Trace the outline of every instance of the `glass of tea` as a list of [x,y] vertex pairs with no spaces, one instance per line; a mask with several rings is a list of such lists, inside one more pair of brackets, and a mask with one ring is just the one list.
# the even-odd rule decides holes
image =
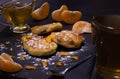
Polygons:
[[11,31],[15,33],[22,33],[27,32],[30,28],[30,27],[27,23],[29,19],[34,8],[35,4],[37,1],[38,0],[6,0],[2,2],[0,6],[1,12],[3,16],[8,20],[6,21],[12,24],[12,26],[10,28]]
[[106,12],[101,14],[102,15],[97,15],[93,17],[92,24],[93,34],[92,32],[93,42],[96,48],[96,68],[101,77],[103,77],[103,79],[120,79],[120,11],[114,11],[109,13],[109,10],[106,14]]

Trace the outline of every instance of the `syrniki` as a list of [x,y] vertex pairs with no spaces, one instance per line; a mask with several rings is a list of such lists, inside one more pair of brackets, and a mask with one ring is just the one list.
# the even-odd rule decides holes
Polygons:
[[39,26],[35,26],[31,28],[32,33],[35,34],[46,34],[50,33],[54,31],[57,31],[62,29],[62,24],[59,22],[55,23],[52,23],[44,25]]
[[51,41],[47,41],[46,39],[39,36],[23,36],[22,38],[24,49],[30,54],[36,56],[45,56],[50,55],[55,53],[57,48],[57,44],[56,43]]
[[84,38],[76,33],[72,32],[73,31],[64,30],[60,32],[54,32],[50,34],[47,38],[49,41],[50,39],[58,44],[64,46],[62,47],[71,48],[76,48],[80,47],[81,43],[83,42]]

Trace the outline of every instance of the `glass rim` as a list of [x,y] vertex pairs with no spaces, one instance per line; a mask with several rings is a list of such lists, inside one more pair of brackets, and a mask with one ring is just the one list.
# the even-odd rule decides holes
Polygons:
[[23,1],[29,4],[34,3],[32,2],[37,2],[39,0],[5,0],[1,2],[0,3],[0,7],[4,7],[4,6],[9,4],[12,3],[20,1],[21,2],[22,1],[23,3]]
[[[104,18],[109,18],[110,20],[110,18],[114,20],[113,21],[114,24],[116,20],[113,19],[115,19],[120,20],[120,15],[116,15],[110,14],[109,15],[105,15],[93,16],[92,21],[91,23],[93,27],[95,27],[102,29],[100,30],[105,30],[109,32],[113,32],[117,34],[118,33],[120,33],[120,28],[115,26],[120,26],[118,25],[120,24],[116,25],[117,24],[114,25],[111,23],[112,21],[111,19],[109,24],[107,22],[106,24],[102,23],[102,19],[104,22]],[[117,20],[117,22],[118,22],[118,21]],[[98,26],[99,26],[100,27],[98,27]]]

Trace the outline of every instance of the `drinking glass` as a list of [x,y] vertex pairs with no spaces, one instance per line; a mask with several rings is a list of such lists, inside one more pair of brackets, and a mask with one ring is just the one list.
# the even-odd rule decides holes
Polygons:
[[38,0],[6,0],[2,2],[0,6],[0,9],[2,14],[7,20],[7,22],[12,24],[12,26],[10,26],[10,30],[15,33],[22,33],[27,32],[30,28],[30,27],[27,23],[29,19],[34,8],[37,1]]
[[112,11],[104,11],[100,14],[95,16],[94,17],[92,21],[92,25],[93,31],[92,35],[93,39],[93,42],[96,48],[96,55],[97,57],[96,62],[96,66],[97,70],[101,77],[103,77],[103,79],[120,79],[120,11],[116,10]]

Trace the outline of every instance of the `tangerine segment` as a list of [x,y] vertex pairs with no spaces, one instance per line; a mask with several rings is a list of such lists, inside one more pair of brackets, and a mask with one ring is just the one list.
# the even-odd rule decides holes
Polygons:
[[1,56],[2,57],[7,60],[13,62],[14,62],[10,56],[8,54],[2,53]]
[[8,56],[10,55],[3,53],[5,54],[0,55],[0,70],[7,72],[10,72],[11,73],[20,71],[22,68],[22,66],[21,65],[17,63],[12,60],[11,56]]
[[50,3],[47,2],[43,3],[41,7],[33,11],[32,14],[33,19],[38,20],[42,20],[46,18],[48,16],[49,12],[50,9],[49,4]]
[[74,24],[76,22],[81,19],[82,15],[83,14],[79,11],[74,11],[64,10],[61,15],[64,22],[70,24]]
[[53,11],[51,17],[52,15],[53,20],[58,21],[63,21],[62,16],[61,15],[64,10],[68,10],[68,7],[65,5],[63,5],[60,7],[61,8]]
[[86,21],[79,21],[75,23],[72,28],[72,31],[79,34],[86,33],[92,33],[92,30],[91,23],[90,23]]

